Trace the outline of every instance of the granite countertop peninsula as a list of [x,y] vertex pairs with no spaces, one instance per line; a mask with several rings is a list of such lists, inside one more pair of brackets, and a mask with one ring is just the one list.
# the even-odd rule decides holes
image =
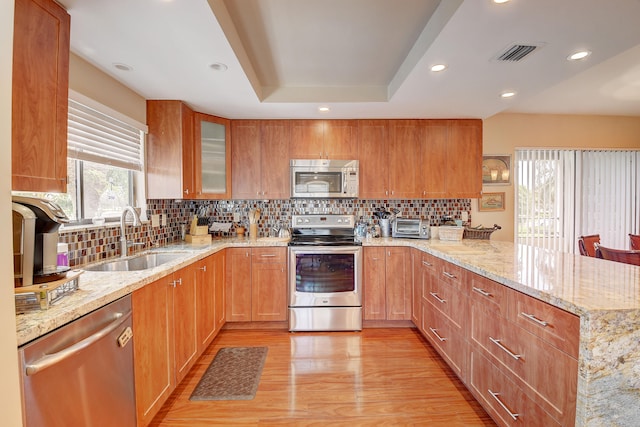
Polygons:
[[[464,239],[460,242],[387,238],[364,239],[363,246],[405,246],[419,249],[576,315],[580,317],[580,336],[577,409],[576,426],[636,426],[640,416],[640,267],[500,241]],[[17,315],[17,345],[22,345],[89,312],[109,303],[202,258],[229,247],[287,246],[287,242],[277,238],[261,238],[254,240],[243,238],[215,239],[211,244],[197,246],[186,244],[176,244],[147,251],[176,252],[176,259],[157,267],[135,272],[99,272],[85,271],[80,277],[79,290],[56,303],[48,310]]]

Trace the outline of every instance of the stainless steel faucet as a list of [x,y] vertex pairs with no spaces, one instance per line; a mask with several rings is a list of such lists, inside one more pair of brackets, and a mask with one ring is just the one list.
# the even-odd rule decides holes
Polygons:
[[124,257],[128,255],[128,251],[129,243],[126,238],[126,221],[127,213],[132,213],[134,220],[132,226],[138,226],[142,225],[140,218],[136,210],[131,206],[126,206],[123,210],[121,215],[120,224],[121,235],[120,239],[121,251],[121,256]]

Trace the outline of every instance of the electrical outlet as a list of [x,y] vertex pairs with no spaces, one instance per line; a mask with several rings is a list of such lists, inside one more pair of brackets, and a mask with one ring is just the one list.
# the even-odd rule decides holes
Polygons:
[[156,214],[152,214],[154,215],[151,215],[151,225],[154,229],[155,228],[160,226],[160,215]]
[[461,214],[461,219],[463,222],[467,222],[469,218],[468,213],[467,211],[462,211]]
[[237,223],[238,222],[241,220],[241,213],[239,212],[234,212],[233,215],[233,221]]
[[166,226],[167,224],[167,214],[160,214],[161,220],[161,222],[162,226]]

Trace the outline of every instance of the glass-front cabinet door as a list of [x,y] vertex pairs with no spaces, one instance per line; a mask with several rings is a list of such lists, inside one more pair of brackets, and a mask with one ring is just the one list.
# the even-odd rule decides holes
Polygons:
[[195,174],[197,197],[202,198],[222,199],[231,197],[231,169],[230,134],[230,121],[225,119],[196,112],[195,119]]

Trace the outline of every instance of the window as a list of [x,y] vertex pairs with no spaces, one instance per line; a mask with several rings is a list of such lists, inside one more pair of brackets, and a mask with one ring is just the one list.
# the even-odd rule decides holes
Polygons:
[[123,208],[128,205],[143,207],[145,203],[143,151],[146,126],[70,90],[68,128],[68,160],[67,164],[68,182],[68,189],[66,194],[30,194],[34,196],[47,198],[57,203],[65,212],[71,221],[76,224],[91,223],[93,218],[100,217],[108,220],[118,220]]
[[582,235],[599,234],[603,245],[623,249],[628,247],[628,233],[637,234],[640,227],[640,152],[628,150],[557,150],[536,149],[532,150],[516,150],[516,243],[531,245],[573,253],[577,251],[577,238]]

